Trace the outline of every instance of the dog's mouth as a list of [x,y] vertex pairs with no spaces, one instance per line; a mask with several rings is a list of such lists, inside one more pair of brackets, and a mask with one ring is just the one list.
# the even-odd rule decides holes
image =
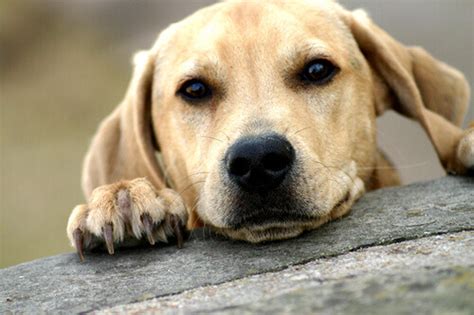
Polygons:
[[291,209],[285,206],[279,209],[271,208],[264,208],[257,211],[250,212],[246,215],[232,216],[228,221],[228,227],[214,228],[217,232],[233,239],[248,241],[252,243],[288,239],[298,236],[306,231],[314,229],[331,220],[331,214],[342,208],[347,208],[350,202],[350,193],[347,193],[343,198],[336,203],[332,210],[322,215],[320,209],[312,209],[307,207],[307,203],[299,201],[290,202]]
[[320,218],[316,216],[312,216],[305,214],[284,212],[272,210],[261,210],[252,215],[246,216],[241,216],[229,223],[232,229],[237,230],[245,228],[249,229],[258,230],[266,229],[266,227],[274,228],[278,228],[283,226],[294,225],[298,225],[303,224],[307,222],[319,219]]

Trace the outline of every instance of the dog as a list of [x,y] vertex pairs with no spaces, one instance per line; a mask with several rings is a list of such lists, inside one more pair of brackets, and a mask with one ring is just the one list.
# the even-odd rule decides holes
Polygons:
[[83,261],[84,251],[102,245],[113,255],[115,248],[130,241],[155,243],[174,237],[181,248],[187,231],[206,225],[224,236],[253,243],[291,238],[347,214],[356,200],[367,191],[400,184],[397,171],[376,144],[376,117],[391,109],[420,123],[431,141],[443,166],[448,173],[462,175],[471,174],[474,167],[474,125],[463,131],[461,127],[469,102],[469,86],[461,73],[431,56],[421,48],[404,46],[378,27],[363,10],[349,11],[333,0],[244,0],[229,0],[204,8],[164,30],[151,49],[137,53],[134,58],[134,72],[124,100],[101,124],[85,158],[82,184],[89,203],[74,207],[67,224],[67,236]]

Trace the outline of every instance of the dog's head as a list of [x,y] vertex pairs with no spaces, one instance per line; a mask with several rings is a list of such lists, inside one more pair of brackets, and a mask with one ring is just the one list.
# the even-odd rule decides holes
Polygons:
[[[184,197],[192,214],[193,225],[200,221],[234,238],[258,241],[291,237],[345,213],[373,179],[377,155],[375,118],[390,107],[419,121],[428,133],[445,165],[451,164],[451,156],[446,147],[453,144],[467,104],[468,92],[462,75],[432,58],[423,51],[401,45],[372,23],[363,12],[349,12],[333,1],[276,1],[227,1],[199,11],[182,21],[172,25],[161,34],[152,49],[137,54],[135,72],[122,111],[123,129],[129,129],[132,135],[129,140],[139,152],[129,153],[131,163],[142,169],[142,173],[156,182],[164,181]],[[154,150],[161,151],[161,168],[154,157]],[[439,128],[454,133],[452,137],[440,135]]]

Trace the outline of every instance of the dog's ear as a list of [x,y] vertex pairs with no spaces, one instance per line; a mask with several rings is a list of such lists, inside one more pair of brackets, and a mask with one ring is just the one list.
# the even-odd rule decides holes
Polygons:
[[101,185],[112,183],[124,179],[133,179],[139,177],[145,177],[153,183],[158,189],[164,186],[162,173],[159,167],[155,154],[157,147],[152,125],[151,110],[151,103],[154,68],[154,60],[153,53],[149,51],[141,51],[135,55],[133,75],[124,99],[119,105],[101,124],[92,142],[84,162],[82,184],[85,193],[88,197],[93,189]]
[[428,135],[435,148],[441,163],[447,171],[457,173],[466,173],[466,167],[458,158],[459,143],[464,134],[460,127],[462,123],[468,107],[469,97],[469,86],[462,73],[435,59],[422,49],[417,47],[407,47],[398,42],[372,22],[365,12],[360,9],[352,12],[344,11],[343,18],[350,29],[361,51],[370,64],[374,75],[375,89],[376,112],[380,115],[387,109],[392,109],[419,122]]

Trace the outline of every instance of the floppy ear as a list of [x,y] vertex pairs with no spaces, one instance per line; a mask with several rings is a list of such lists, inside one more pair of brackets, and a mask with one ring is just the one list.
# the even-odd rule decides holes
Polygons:
[[[374,74],[376,107],[377,114],[381,114],[387,109],[393,109],[402,114],[418,121],[426,132],[435,148],[441,163],[448,172],[463,174],[467,172],[467,168],[473,166],[474,162],[461,161],[465,156],[460,155],[459,151],[467,149],[474,152],[474,143],[471,138],[473,130],[465,132],[460,128],[467,110],[469,99],[469,87],[463,75],[458,71],[435,59],[422,49],[415,47],[407,47],[398,42],[372,22],[364,11],[358,10],[352,12],[344,11],[344,20],[349,27],[360,49],[370,64]],[[460,141],[466,137],[467,141]]]
[[152,53],[148,51],[141,51],[135,55],[133,75],[124,99],[119,105],[101,124],[92,142],[84,162],[82,184],[86,197],[90,196],[93,189],[101,185],[112,183],[124,179],[133,179],[139,177],[145,177],[153,183],[156,188],[164,188],[163,177],[155,155],[156,148],[151,116],[151,101],[154,66],[154,59]]

